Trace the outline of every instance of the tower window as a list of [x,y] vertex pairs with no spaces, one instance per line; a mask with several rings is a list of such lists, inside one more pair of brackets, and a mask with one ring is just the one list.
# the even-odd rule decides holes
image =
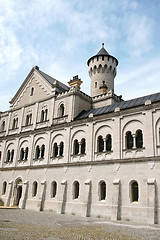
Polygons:
[[95,82],[95,88],[97,88],[97,82]]
[[104,61],[104,56],[102,56],[102,61]]
[[99,60],[99,56],[97,56],[97,62]]

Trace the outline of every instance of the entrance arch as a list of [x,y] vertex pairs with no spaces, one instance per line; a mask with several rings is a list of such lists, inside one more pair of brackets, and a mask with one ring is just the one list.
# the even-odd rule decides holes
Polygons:
[[20,200],[22,196],[22,188],[23,190],[22,186],[23,184],[21,179],[19,179],[16,181],[15,188],[15,198],[14,205],[19,206]]

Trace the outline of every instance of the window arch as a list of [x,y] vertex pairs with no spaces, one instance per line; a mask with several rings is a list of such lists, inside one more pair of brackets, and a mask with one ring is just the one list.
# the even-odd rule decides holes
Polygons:
[[79,144],[77,139],[74,140],[73,149],[73,154],[76,155],[79,153]]
[[18,117],[17,117],[13,119],[13,122],[12,129],[14,129],[18,128]]
[[30,148],[26,147],[25,152],[25,160],[29,159],[28,158],[28,155],[29,149]]
[[98,136],[97,145],[97,152],[103,152],[104,148],[104,142],[102,136],[100,136],[102,135]]
[[110,134],[108,134],[106,138],[106,149],[107,151],[111,151],[112,147],[112,138]]
[[14,149],[12,149],[10,159],[11,163],[12,162],[14,158]]
[[75,181],[73,185],[73,199],[78,199],[79,195],[79,186],[80,188],[79,183],[78,181]]
[[44,158],[45,152],[45,147],[44,143],[41,147],[41,158]]
[[64,116],[64,112],[65,108],[64,109],[64,104],[62,103],[59,108],[59,117],[63,117]]
[[81,141],[81,154],[85,154],[86,148],[86,142],[85,138],[82,138]]
[[23,160],[24,158],[25,153],[24,148],[21,148],[20,155],[20,160]]
[[40,149],[39,145],[36,146],[35,159],[38,159],[40,156]]
[[64,147],[64,143],[62,142],[60,142],[60,146],[58,147],[60,147],[59,154],[61,156],[63,156]]
[[131,131],[128,131],[126,134],[126,148],[128,149],[132,149],[133,147],[133,137]]
[[142,130],[137,130],[136,133],[136,148],[142,148],[143,146],[143,135]]
[[53,157],[57,157],[58,155],[58,147],[57,143],[54,143],[53,148]]
[[41,122],[47,121],[48,117],[48,109],[46,108],[47,109],[42,109],[41,114]]
[[35,197],[37,194],[38,185],[37,181],[35,181],[33,182],[32,191],[32,197]]
[[55,181],[54,180],[51,184],[51,198],[55,198],[57,193],[57,182]]
[[138,185],[137,181],[132,181],[131,184],[131,202],[138,202],[139,196],[139,192]]
[[5,195],[7,186],[7,182],[5,181],[3,182],[2,191],[2,195]]
[[26,126],[31,125],[32,121],[32,113],[28,114],[26,116]]
[[105,200],[106,198],[106,185],[105,181],[101,181],[99,184],[99,191],[100,195],[99,196],[100,200]]
[[9,162],[10,160],[10,156],[11,154],[9,149],[7,152],[7,157],[6,162]]

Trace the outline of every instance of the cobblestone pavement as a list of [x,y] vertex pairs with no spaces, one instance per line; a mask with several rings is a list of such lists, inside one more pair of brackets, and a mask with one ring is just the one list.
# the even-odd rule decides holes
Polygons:
[[106,219],[92,218],[83,218],[78,216],[62,215],[58,215],[51,212],[39,212],[26,210],[14,209],[0,209],[0,239],[5,240],[37,240],[35,239],[44,240],[105,240],[103,239],[112,240],[160,240],[160,225],[140,225],[136,223],[133,223],[121,221],[114,222]]

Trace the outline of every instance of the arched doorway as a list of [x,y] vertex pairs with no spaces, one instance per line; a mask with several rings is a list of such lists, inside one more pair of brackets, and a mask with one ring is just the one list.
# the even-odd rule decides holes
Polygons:
[[15,190],[16,190],[15,193],[15,205],[18,206],[19,206],[20,200],[22,196],[22,181],[23,180],[19,179],[16,181]]

